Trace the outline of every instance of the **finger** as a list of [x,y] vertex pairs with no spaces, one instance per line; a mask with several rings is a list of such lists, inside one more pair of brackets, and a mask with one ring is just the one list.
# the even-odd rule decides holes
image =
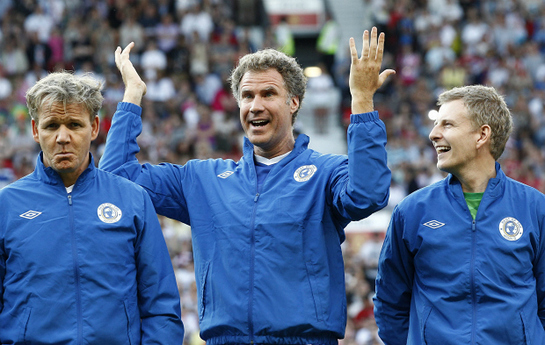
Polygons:
[[363,39],[362,54],[362,58],[367,58],[369,55],[369,31],[367,30],[365,30],[363,34]]
[[380,33],[378,40],[378,44],[376,53],[376,57],[377,61],[382,62],[384,50],[385,35],[384,33]]
[[119,66],[119,62],[121,51],[121,47],[118,46],[115,51],[114,54],[114,59],[116,66],[120,67]]
[[376,52],[377,46],[377,28],[375,27],[373,27],[371,31],[370,48],[369,46],[370,53],[369,57],[375,59],[377,58],[377,50]]
[[389,76],[396,74],[396,71],[392,69],[385,69],[379,76],[379,82],[378,80],[379,87],[387,80]]
[[353,37],[351,37],[349,41],[350,50],[352,61],[354,61],[358,59],[357,53],[355,45],[355,41]]
[[123,51],[123,54],[130,54],[130,52],[132,49],[134,45],[134,42],[130,42],[125,48]]

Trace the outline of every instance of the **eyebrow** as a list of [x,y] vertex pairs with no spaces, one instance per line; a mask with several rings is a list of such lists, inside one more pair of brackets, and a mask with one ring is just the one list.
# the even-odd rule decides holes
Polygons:
[[[275,91],[278,89],[274,86],[268,86],[263,89],[258,90],[257,92],[264,92],[271,91]],[[242,93],[247,92],[253,92],[253,89],[248,89],[247,87],[243,87],[240,92]]]
[[436,125],[440,123],[449,122],[450,122],[454,123],[455,121],[450,118],[445,118],[438,120],[434,121],[434,125]]

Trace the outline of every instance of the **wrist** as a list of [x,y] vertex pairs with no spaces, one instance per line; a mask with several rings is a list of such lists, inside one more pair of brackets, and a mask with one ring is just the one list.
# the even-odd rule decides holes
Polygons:
[[140,106],[142,102],[142,99],[145,93],[145,88],[131,87],[125,90],[123,98],[123,102],[132,103],[137,105]]

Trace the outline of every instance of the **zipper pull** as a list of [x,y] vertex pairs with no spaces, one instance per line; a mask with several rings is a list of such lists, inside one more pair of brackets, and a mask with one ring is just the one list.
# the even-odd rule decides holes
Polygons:
[[68,201],[70,206],[72,206],[72,198],[71,194],[68,194]]
[[472,231],[475,231],[476,229],[476,223],[474,219],[472,222]]
[[257,202],[260,194],[258,192],[255,196],[254,201],[255,202]]

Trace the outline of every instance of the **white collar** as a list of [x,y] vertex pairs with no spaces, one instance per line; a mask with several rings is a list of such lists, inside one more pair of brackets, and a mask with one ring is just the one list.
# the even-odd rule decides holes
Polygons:
[[277,163],[287,156],[287,155],[292,152],[290,151],[286,153],[272,158],[270,159],[254,154],[256,162],[269,166]]

